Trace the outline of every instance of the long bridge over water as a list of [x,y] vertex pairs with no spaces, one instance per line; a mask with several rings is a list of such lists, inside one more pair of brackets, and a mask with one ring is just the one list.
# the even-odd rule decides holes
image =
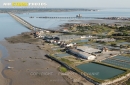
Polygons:
[[50,29],[47,29],[35,26],[31,24],[25,20],[16,15],[12,13],[8,13],[9,15],[13,17],[13,18],[24,26],[31,30],[34,30],[39,29],[53,32],[62,32],[62,31]]

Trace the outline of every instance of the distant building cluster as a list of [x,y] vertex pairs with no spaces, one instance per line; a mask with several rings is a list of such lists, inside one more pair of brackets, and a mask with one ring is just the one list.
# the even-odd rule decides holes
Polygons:
[[130,18],[122,17],[108,17],[106,18],[101,18],[103,19],[116,20],[130,20]]
[[103,51],[101,50],[90,47],[86,46],[77,46],[76,49],[68,49],[67,53],[68,52],[72,54],[77,56],[77,57],[89,60],[95,60],[96,59],[96,55],[94,54],[99,53],[101,53]]
[[80,14],[75,16],[79,18],[82,17]]

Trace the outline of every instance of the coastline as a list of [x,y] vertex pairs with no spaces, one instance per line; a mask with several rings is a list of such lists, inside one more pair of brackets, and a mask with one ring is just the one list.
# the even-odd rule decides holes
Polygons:
[[[37,45],[26,43],[17,43],[13,44],[9,43],[6,41],[2,41],[0,44],[1,44],[7,48],[9,53],[9,56],[5,58],[2,58],[2,62],[7,65],[11,67],[15,67],[12,69],[5,69],[0,67],[1,71],[3,70],[4,75],[8,78],[6,79],[11,79],[12,82],[7,81],[7,80],[0,75],[0,84],[5,85],[9,85],[10,82],[10,85],[45,85],[43,84],[48,85],[69,85],[63,77],[62,75],[59,75],[59,71],[57,69],[60,65],[53,61],[52,61],[44,56],[47,53],[44,50],[40,50],[37,46]],[[13,61],[8,61],[6,60],[15,60]],[[1,63],[0,65],[2,65]],[[7,83],[9,84],[6,84]]]
[[[68,79],[64,79],[64,76],[60,75],[58,75],[59,73],[59,71],[57,70],[60,65],[53,61],[45,57],[46,52],[47,53],[45,49],[41,50],[37,47],[40,45],[43,45],[44,48],[43,42],[40,40],[37,41],[37,40],[31,37],[27,36],[22,36],[18,37],[19,35],[15,36],[13,36],[9,41],[9,37],[8,40],[1,43],[0,41],[0,45],[1,44],[7,48],[10,55],[9,56],[9,57],[3,59],[4,63],[9,64],[7,65],[14,68],[12,69],[4,69],[3,72],[7,78],[7,79],[11,79],[11,84],[9,85],[45,85],[43,84],[48,85],[80,85],[78,84],[74,84],[74,82],[73,82],[70,84],[70,80],[71,81],[73,80]],[[103,23],[105,21],[110,24],[109,20],[105,20],[101,22],[100,20],[90,20],[83,23],[90,22],[88,23],[92,22],[96,23],[100,21],[100,23]],[[1,77],[2,81],[6,81],[2,78]],[[7,61],[9,60],[14,60],[12,61]],[[7,42],[10,41],[11,43]],[[68,80],[69,82],[69,84],[68,84]],[[5,85],[4,82],[3,84]],[[72,79],[74,79],[73,77]],[[119,24],[119,21],[118,22]],[[71,79],[71,76],[70,77]],[[9,84],[9,81],[8,82]]]
[[7,79],[3,77],[2,73],[3,69],[4,69],[2,64],[1,61],[2,56],[2,52],[0,50],[0,73],[1,71],[0,76],[0,84],[3,85],[9,85],[9,83]]
[[[61,65],[54,61],[50,59],[45,56],[49,51],[48,52],[47,47],[49,46],[48,43],[46,47],[45,43],[41,40],[37,40],[39,41],[29,43],[29,41],[25,39],[22,42],[20,37],[22,36],[20,35],[13,36],[15,37],[9,37],[12,39],[6,39],[6,41],[0,41],[0,45],[1,44],[8,50],[9,56],[5,58],[3,58],[3,62],[1,62],[10,67],[14,67],[11,69],[4,69],[3,72],[7,79],[9,79],[9,81],[7,82],[11,84],[8,85],[85,85],[86,82],[87,84],[88,85],[93,85],[93,84],[83,78],[78,74],[74,74],[76,75],[73,77],[70,75],[62,75],[62,74],[58,69]],[[44,49],[39,49],[39,45],[40,46],[43,45],[42,48]],[[75,80],[75,78],[79,78],[80,76],[80,79],[79,80]],[[16,36],[18,37],[16,39],[15,40]],[[68,73],[68,74],[72,73],[73,74],[72,72]],[[20,38],[20,40],[18,40],[19,38]],[[26,33],[29,34],[31,33]],[[11,79],[11,82],[9,82],[10,81]]]

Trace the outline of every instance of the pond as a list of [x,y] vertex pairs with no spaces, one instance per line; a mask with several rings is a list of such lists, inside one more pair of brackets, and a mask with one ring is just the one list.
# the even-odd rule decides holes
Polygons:
[[79,43],[88,42],[88,39],[83,39],[79,40],[71,41],[74,43]]
[[126,68],[130,69],[130,58],[129,57],[121,56],[115,56],[115,57],[104,60],[102,62],[109,64],[111,64],[117,66]]
[[118,46],[123,45],[130,45],[130,43],[128,42],[122,42],[117,44]]
[[77,68],[90,75],[91,76],[95,77],[95,78],[103,80],[112,78],[125,72],[125,71],[118,69],[114,68],[99,64],[93,63],[85,63],[87,64],[82,64],[78,66],[77,67]]
[[55,54],[55,56],[60,57],[64,57],[69,56],[71,55],[66,53],[63,53],[59,54]]

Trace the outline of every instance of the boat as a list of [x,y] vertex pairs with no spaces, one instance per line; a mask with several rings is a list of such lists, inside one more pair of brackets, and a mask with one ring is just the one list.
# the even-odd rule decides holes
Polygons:
[[9,67],[6,68],[11,69],[15,67],[13,67],[7,66]]
[[7,60],[10,62],[15,61],[13,60]]
[[81,36],[81,38],[88,38],[85,36]]

